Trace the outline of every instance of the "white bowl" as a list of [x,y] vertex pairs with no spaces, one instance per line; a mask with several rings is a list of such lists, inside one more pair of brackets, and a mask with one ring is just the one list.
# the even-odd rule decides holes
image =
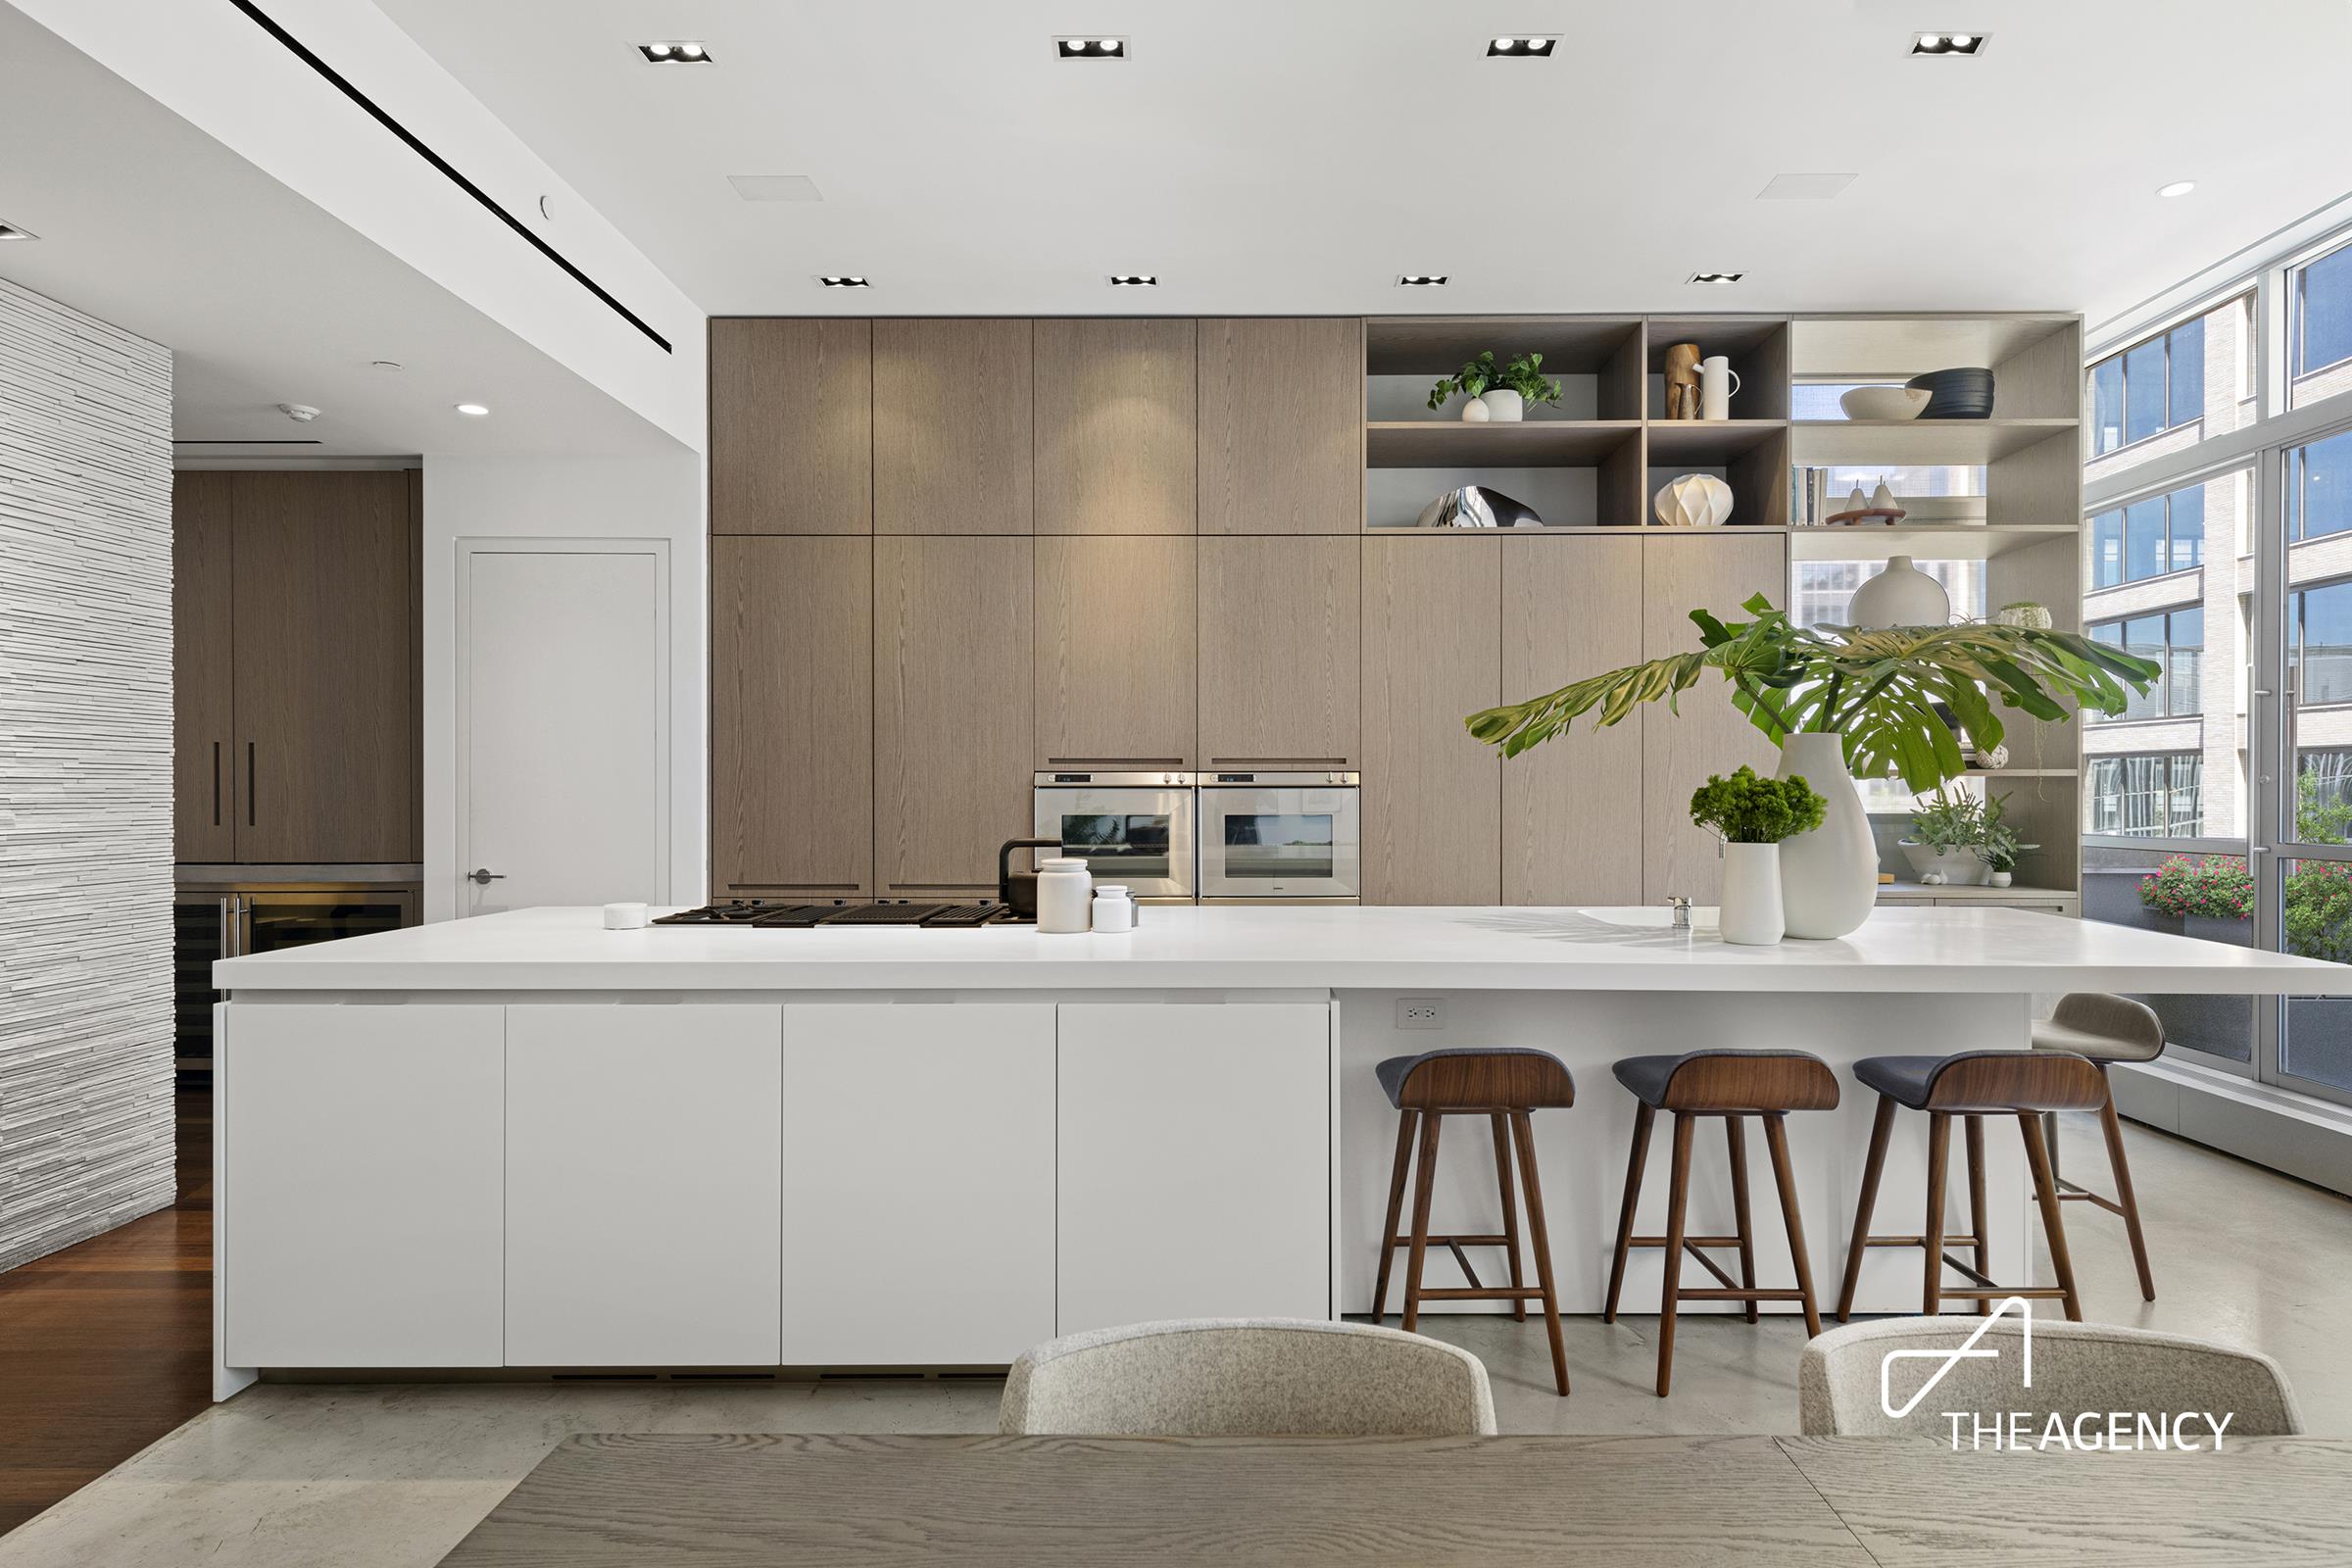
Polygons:
[[1928,404],[1933,394],[1928,389],[1897,386],[1868,386],[1852,388],[1841,395],[1840,405],[1849,420],[1906,420],[1916,418]]

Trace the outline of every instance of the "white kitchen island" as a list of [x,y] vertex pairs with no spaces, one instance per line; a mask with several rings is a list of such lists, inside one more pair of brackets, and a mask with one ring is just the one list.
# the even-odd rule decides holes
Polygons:
[[[1846,1080],[1838,1110],[1790,1116],[1789,1131],[1815,1282],[1835,1296],[1875,1098],[1849,1077],[1859,1056],[2023,1047],[2036,998],[2073,990],[2260,995],[2352,995],[2352,968],[2011,909],[1885,908],[1847,940],[1738,949],[1647,908],[1151,907],[1133,935],[1043,936],[1032,928],[781,930],[689,926],[605,932],[595,909],[532,909],[221,961],[217,1067],[216,1391],[223,1398],[268,1370],[996,1367],[1035,1341],[1107,1323],[1191,1315],[1322,1316],[1367,1311],[1396,1124],[1371,1071],[1380,1058],[1448,1046],[1539,1046],[1562,1056],[1577,1078],[1578,1105],[1534,1118],[1563,1311],[1599,1310],[1634,1105],[1608,1070],[1618,1056],[1728,1046],[1814,1051]],[[1489,1231],[1496,1219],[1492,1146],[1481,1130],[1446,1142],[1433,1230]],[[2022,1281],[2034,1225],[2016,1138],[1990,1130],[1992,1274]],[[1917,1230],[1927,1118],[1903,1116],[1880,1200],[1881,1230]],[[1863,1272],[1863,1310],[1917,1310],[1919,1254],[1886,1249]],[[1712,1139],[1693,1161],[1692,1229],[1730,1229],[1725,1151]],[[1756,1169],[1759,1278],[1786,1284],[1788,1262],[1767,1172]],[[1635,1257],[1626,1308],[1655,1311],[1659,1255]],[[1661,1230],[1665,1181],[1652,1170],[1640,1227]],[[1405,998],[1438,1002],[1436,1027],[1406,1027]],[[1431,1284],[1458,1283],[1450,1261],[1431,1254]]]

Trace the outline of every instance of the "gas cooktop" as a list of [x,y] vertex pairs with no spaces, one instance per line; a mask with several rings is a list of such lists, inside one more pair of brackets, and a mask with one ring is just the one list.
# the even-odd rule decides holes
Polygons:
[[1030,924],[1034,919],[1014,915],[1005,906],[993,901],[970,904],[906,903],[847,904],[841,903],[799,905],[761,900],[737,900],[684,910],[656,918],[652,924],[685,926],[745,926],[761,929],[807,929],[821,926],[918,926],[931,929],[969,928],[994,924]]

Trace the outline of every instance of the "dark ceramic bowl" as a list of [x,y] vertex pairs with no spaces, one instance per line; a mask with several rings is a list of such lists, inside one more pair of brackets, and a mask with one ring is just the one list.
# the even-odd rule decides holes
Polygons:
[[1911,378],[1905,385],[1928,390],[1931,394],[1929,404],[1918,416],[1923,419],[1982,419],[1990,417],[1994,400],[1994,378],[1990,369],[1984,368],[1955,368],[1925,373]]

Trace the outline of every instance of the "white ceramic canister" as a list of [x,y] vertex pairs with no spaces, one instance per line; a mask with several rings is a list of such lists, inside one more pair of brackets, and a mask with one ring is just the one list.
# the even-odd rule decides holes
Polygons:
[[1100,884],[1095,889],[1092,910],[1092,929],[1098,933],[1128,933],[1136,928],[1136,907],[1127,885]]
[[1720,932],[1725,943],[1737,945],[1771,945],[1782,941],[1786,930],[1780,869],[1779,844],[1728,843],[1724,846],[1725,863],[1719,917]]
[[1042,933],[1086,933],[1090,928],[1090,908],[1094,882],[1084,858],[1058,858],[1039,861],[1037,883],[1037,929]]

